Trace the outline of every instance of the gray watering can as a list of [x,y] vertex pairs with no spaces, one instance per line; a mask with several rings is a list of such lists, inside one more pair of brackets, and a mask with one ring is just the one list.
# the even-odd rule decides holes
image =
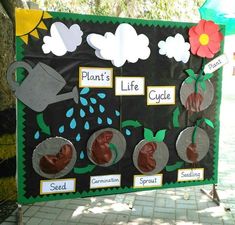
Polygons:
[[[62,76],[56,71],[52,68],[45,64],[40,62],[33,68],[27,63],[22,61],[18,61],[20,62],[15,62],[10,65],[7,71],[7,80],[16,97],[33,110],[37,112],[41,112],[50,104],[70,99],[74,99],[75,103],[78,103],[78,91],[76,85],[71,92],[63,94],[58,95],[58,94],[66,84],[66,82]],[[24,79],[21,84],[17,83],[13,78],[13,74],[17,68],[24,68],[28,73]]]

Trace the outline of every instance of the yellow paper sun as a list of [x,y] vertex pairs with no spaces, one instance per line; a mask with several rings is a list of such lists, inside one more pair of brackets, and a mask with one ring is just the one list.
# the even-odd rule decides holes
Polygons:
[[47,28],[43,20],[44,19],[52,18],[52,16],[47,12],[39,10],[32,10],[20,9],[16,9],[16,36],[20,37],[26,44],[28,44],[28,40],[29,34],[34,37],[39,39],[38,31],[37,30],[38,28],[41,29],[47,30]]

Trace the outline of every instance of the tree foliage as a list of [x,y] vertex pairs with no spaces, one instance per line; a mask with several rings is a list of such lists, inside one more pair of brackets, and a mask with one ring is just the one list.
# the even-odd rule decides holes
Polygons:
[[85,14],[104,15],[106,16],[129,17],[135,18],[154,19],[168,20],[179,21],[199,21],[199,15],[198,8],[203,4],[204,0],[32,0],[37,3],[38,3],[40,8],[45,10],[54,11],[72,12],[76,13]]

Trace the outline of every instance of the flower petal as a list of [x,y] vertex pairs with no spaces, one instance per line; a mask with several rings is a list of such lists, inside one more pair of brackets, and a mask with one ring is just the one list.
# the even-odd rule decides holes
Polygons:
[[197,32],[195,30],[196,27],[194,26],[193,28],[192,26],[189,30],[189,36],[192,37],[198,36]]
[[204,28],[206,21],[207,20],[200,20],[197,26],[196,26],[194,31],[198,34],[200,34],[204,33]]
[[220,49],[220,42],[216,42],[210,41],[208,45],[209,50],[214,54],[218,52]]
[[206,32],[208,35],[219,32],[219,26],[212,21],[206,21],[204,27],[205,34]]
[[200,44],[198,38],[199,37],[193,38],[190,37],[189,39],[190,43],[191,49],[192,54],[196,54],[197,51],[200,46]]
[[214,54],[209,50],[208,46],[200,46],[197,52],[197,55],[201,57],[213,58]]
[[213,33],[213,34],[209,36],[210,40],[217,42],[221,42],[219,41],[223,40],[223,35],[219,32],[215,33]]

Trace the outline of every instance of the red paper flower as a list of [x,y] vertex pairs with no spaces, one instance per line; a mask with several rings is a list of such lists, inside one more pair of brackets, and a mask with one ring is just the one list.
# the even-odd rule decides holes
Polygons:
[[219,30],[219,26],[212,21],[201,20],[198,25],[191,27],[189,31],[189,38],[191,49],[192,54],[198,55],[198,56],[202,57],[213,58],[216,53],[220,50],[220,43],[223,38],[223,36]]

